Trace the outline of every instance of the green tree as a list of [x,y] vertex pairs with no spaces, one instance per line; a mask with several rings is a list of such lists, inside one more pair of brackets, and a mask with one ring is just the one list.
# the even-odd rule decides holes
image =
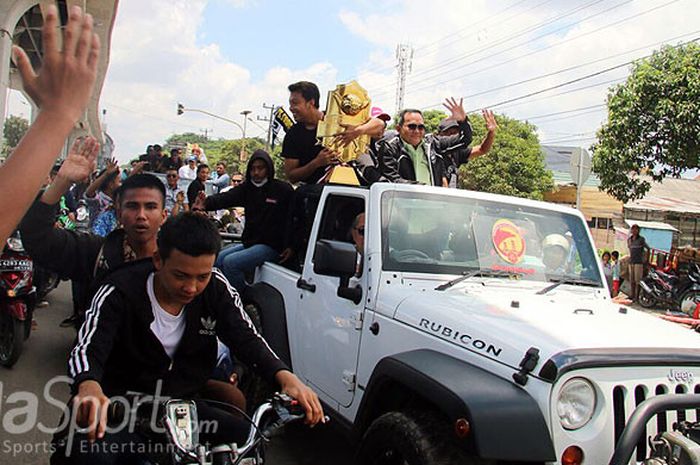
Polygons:
[[700,141],[700,45],[692,43],[683,46],[662,48],[647,59],[636,62],[626,82],[610,88],[607,99],[608,121],[598,131],[598,142],[591,147],[593,154],[593,171],[600,177],[602,190],[624,202],[643,197],[651,187],[651,182],[637,175],[648,174],[655,181],[660,181],[669,175],[677,177],[685,170],[699,167]]
[[[461,187],[467,189],[541,200],[545,192],[553,190],[553,180],[551,171],[546,168],[534,125],[499,115],[495,115],[499,126],[493,147],[489,153],[473,160],[460,168]],[[469,118],[473,127],[475,144],[482,140],[486,133],[485,124],[480,114],[472,114]]]
[[171,135],[166,141],[166,145],[183,145],[189,143],[196,143],[201,146],[209,141],[209,139],[202,135],[191,132],[185,132],[187,133],[175,134]]
[[424,123],[426,127],[426,133],[437,133],[438,128],[439,124],[442,120],[448,116],[447,114],[440,110],[427,110],[423,112]]
[[4,121],[3,135],[7,148],[15,148],[17,145],[29,128],[29,121],[21,116],[11,115]]

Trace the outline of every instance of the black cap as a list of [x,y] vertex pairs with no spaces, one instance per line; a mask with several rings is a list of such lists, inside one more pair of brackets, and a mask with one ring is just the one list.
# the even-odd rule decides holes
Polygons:
[[447,118],[442,120],[439,124],[438,128],[439,132],[442,132],[447,130],[453,127],[458,127],[459,123],[455,120],[450,118]]

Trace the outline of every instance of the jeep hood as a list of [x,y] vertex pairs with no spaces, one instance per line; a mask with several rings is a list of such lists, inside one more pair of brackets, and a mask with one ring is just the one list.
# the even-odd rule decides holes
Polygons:
[[455,288],[445,291],[402,289],[401,300],[396,307],[394,318],[433,336],[517,368],[530,346],[539,349],[540,361],[536,370],[553,355],[572,349],[625,349],[626,353],[653,348],[667,350],[670,358],[676,349],[700,349],[700,335],[676,324],[667,322],[648,314],[615,304],[594,294],[592,289],[569,291],[558,288],[545,295],[536,295],[537,289],[513,289],[490,286],[477,289]]

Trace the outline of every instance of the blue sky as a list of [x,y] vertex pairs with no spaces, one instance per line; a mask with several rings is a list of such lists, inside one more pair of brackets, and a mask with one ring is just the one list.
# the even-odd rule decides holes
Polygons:
[[282,1],[262,0],[236,8],[231,8],[231,3],[224,0],[217,0],[206,4],[203,15],[203,27],[199,29],[198,44],[218,43],[225,57],[233,62],[244,64],[250,70],[252,79],[260,79],[272,64],[292,68],[305,68],[319,62],[332,60],[343,76],[355,74],[358,65],[366,60],[373,47],[366,41],[349,32],[339,19],[338,12],[347,2],[305,0],[301,1]]

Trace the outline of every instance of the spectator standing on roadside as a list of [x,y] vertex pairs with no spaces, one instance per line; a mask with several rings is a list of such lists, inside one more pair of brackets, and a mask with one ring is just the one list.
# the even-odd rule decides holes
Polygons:
[[205,191],[205,182],[208,180],[210,171],[208,165],[202,164],[197,167],[197,177],[189,184],[187,192],[187,198],[189,205],[193,205],[196,199],[199,192]]
[[170,152],[170,157],[168,161],[168,169],[172,169],[179,170],[183,164],[182,155],[181,157],[182,151],[180,148],[173,148]]
[[644,263],[646,263],[646,252],[650,249],[644,237],[640,235],[640,227],[636,224],[632,224],[630,231],[630,235],[627,240],[628,249],[630,253],[629,266],[629,277],[631,293],[631,299],[636,302],[638,300],[639,284],[643,276],[644,268]]
[[190,156],[187,160],[187,164],[179,168],[178,173],[180,179],[187,180],[192,180],[196,179],[197,175],[197,168],[196,159],[194,156]]
[[84,197],[86,199],[90,217],[90,227],[92,227],[98,216],[112,206],[115,196],[117,190],[121,184],[121,179],[119,175],[119,166],[114,158],[107,163],[107,166],[89,186],[85,192]]
[[[484,139],[481,143],[471,147],[462,147],[443,153],[443,157],[446,167],[446,173],[448,181],[448,187],[454,188],[458,188],[458,171],[460,166],[480,156],[487,154],[493,146],[498,125],[492,111],[484,109],[482,115],[486,124],[487,133]],[[447,136],[454,136],[460,133],[459,123],[455,120],[450,118],[446,118],[440,122],[438,135],[442,137]]]
[[213,182],[216,193],[220,192],[225,188],[230,186],[230,182],[231,178],[226,172],[226,162],[220,161],[216,164],[215,173],[214,182]]
[[171,216],[177,215],[179,213],[185,211],[189,211],[188,202],[184,191],[180,188],[178,183],[179,179],[178,173],[175,168],[170,168],[166,173],[166,184],[165,205],[166,215]]
[[611,252],[611,257],[613,272],[613,279],[612,296],[616,297],[619,293],[621,281],[621,272],[620,268],[619,251],[615,250]]

